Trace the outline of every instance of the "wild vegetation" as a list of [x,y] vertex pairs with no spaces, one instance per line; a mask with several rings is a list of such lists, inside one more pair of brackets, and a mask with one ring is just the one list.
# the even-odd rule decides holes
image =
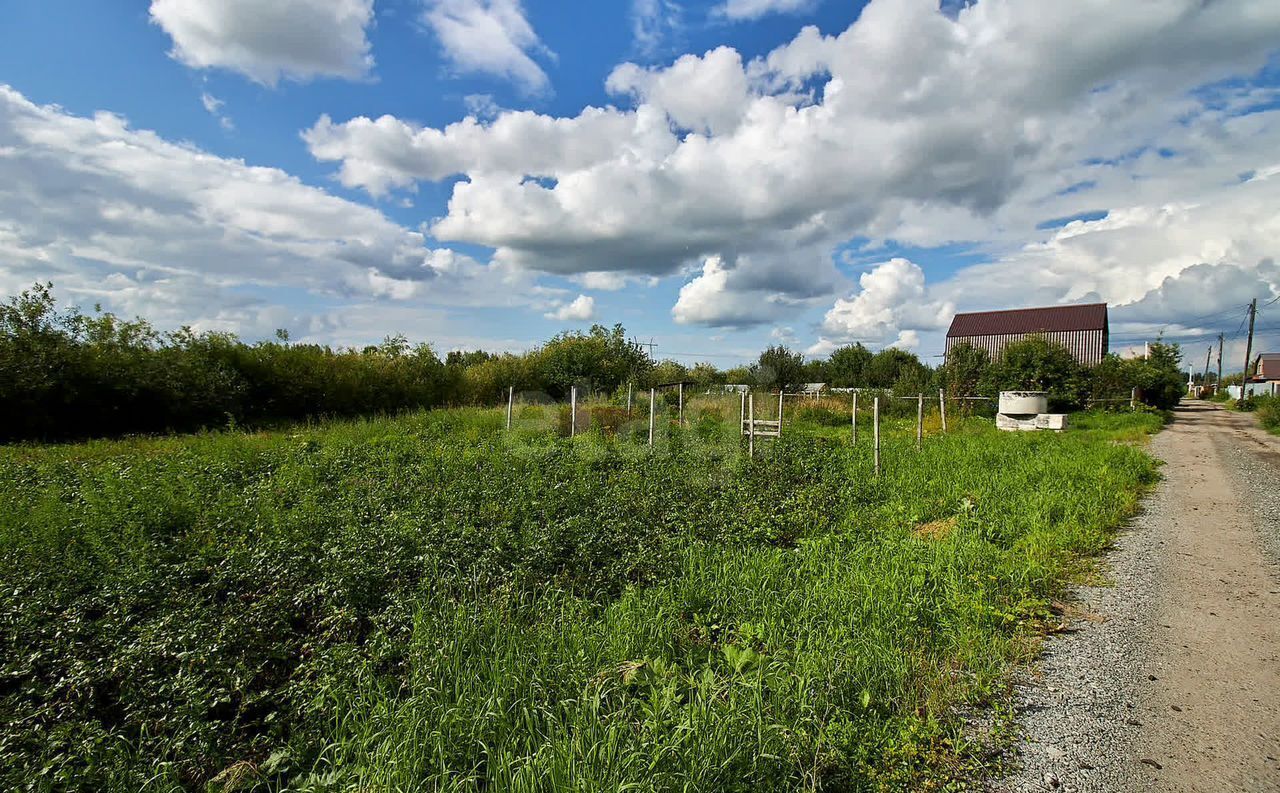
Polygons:
[[0,448],[0,787],[17,790],[562,790],[829,790],[940,789],[985,763],[984,738],[965,727],[968,709],[1003,707],[1011,666],[1028,658],[1050,603],[1135,506],[1138,491],[1155,477],[1154,462],[1135,446],[1110,442],[1158,429],[1156,414],[1082,415],[1068,434],[998,434],[984,422],[954,419],[946,436],[931,417],[923,450],[915,451],[913,419],[886,426],[883,476],[873,478],[867,428],[852,448],[843,399],[788,408],[788,432],[747,459],[737,434],[736,397],[689,405],[686,428],[664,410],[657,447],[642,445],[648,422],[600,422],[576,439],[561,437],[555,409],[521,405],[509,433],[498,410],[454,409],[264,433],[218,432],[195,436]]
[[1223,398],[1218,400],[1240,410],[1254,412],[1261,427],[1273,433],[1280,434],[1280,397],[1265,395],[1251,396],[1243,400],[1228,400],[1224,392]]
[[1280,398],[1272,396],[1258,398],[1256,410],[1261,425],[1270,432],[1280,435]]
[[890,347],[873,353],[858,343],[836,349],[827,359],[809,359],[783,346],[768,347],[752,365],[723,370],[703,362],[691,368],[672,360],[655,361],[618,326],[562,333],[524,354],[452,351],[442,361],[432,347],[394,336],[360,350],[292,343],[282,328],[273,340],[249,344],[228,333],[182,329],[162,334],[143,319],[126,320],[100,311],[59,310],[49,284],[40,284],[0,305],[0,441],[77,439],[241,426],[259,428],[312,419],[390,414],[429,407],[500,404],[509,390],[565,401],[575,385],[583,395],[612,396],[618,403],[628,387],[643,390],[658,384],[686,381],[697,391],[711,391],[726,383],[795,391],[806,382],[914,394],[944,388],[952,397],[995,396],[1001,389],[1046,389],[1058,410],[1073,410],[1111,400],[1127,404],[1131,389],[1137,387],[1140,400],[1159,409],[1170,409],[1183,392],[1178,347],[1155,343],[1150,358],[1123,360],[1113,355],[1091,370],[1077,365],[1065,348],[1034,337],[1014,345],[997,362],[967,345],[956,347],[945,366],[933,370],[910,352]]

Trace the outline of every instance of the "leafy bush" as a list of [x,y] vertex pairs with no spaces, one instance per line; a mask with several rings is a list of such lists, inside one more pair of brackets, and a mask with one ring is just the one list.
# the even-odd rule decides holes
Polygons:
[[1261,396],[1250,399],[1261,426],[1271,432],[1280,434],[1280,397],[1268,396]]
[[1051,410],[1058,411],[1077,409],[1083,406],[1088,387],[1087,370],[1079,364],[1066,347],[1039,336],[1029,336],[1005,347],[1001,354],[983,373],[979,388],[987,396],[996,397],[1001,390],[1027,390],[1048,392]]
[[599,405],[589,407],[590,424],[591,428],[608,436],[614,436],[623,425],[631,420],[625,408],[608,405]]
[[161,335],[143,320],[124,321],[103,312],[88,317],[76,311],[58,312],[49,285],[38,285],[0,306],[0,440],[61,439],[148,432],[187,431],[215,426],[265,424],[316,417],[384,413],[443,404],[456,392],[450,372],[427,345],[411,348],[402,337],[388,338],[384,344],[360,351],[288,344],[282,332],[280,342],[247,345],[227,334],[193,332],[188,329]]

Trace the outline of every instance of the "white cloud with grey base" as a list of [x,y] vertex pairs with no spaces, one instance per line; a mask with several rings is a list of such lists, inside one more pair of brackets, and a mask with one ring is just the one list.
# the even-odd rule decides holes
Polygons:
[[259,297],[281,288],[294,296],[309,294],[320,303],[359,301],[445,306],[522,305],[557,293],[534,284],[528,273],[481,262],[448,249],[429,247],[423,233],[400,226],[375,209],[331,195],[275,168],[258,167],[164,140],[153,132],[131,128],[123,117],[103,112],[90,117],[75,116],[57,107],[36,105],[12,88],[0,85],[0,262],[0,288],[11,295],[39,280],[53,280],[62,298],[143,315],[168,328],[182,324],[260,335],[284,324],[329,335],[335,328]]
[[842,344],[861,343],[871,346],[894,346],[910,350],[920,343],[920,330],[934,331],[946,327],[955,311],[955,304],[930,298],[926,291],[925,274],[919,266],[903,258],[894,258],[859,276],[860,290],[847,298],[839,298],[826,314],[822,323],[820,340],[810,349],[810,354],[822,354]]
[[173,42],[172,57],[195,69],[219,68],[237,72],[257,82],[274,87],[281,79],[304,80],[320,77],[365,78],[374,64],[366,32],[373,20],[373,0],[152,0],[149,18],[169,35]]
[[579,294],[574,300],[562,304],[545,314],[545,318],[561,321],[587,321],[595,318],[595,299],[590,296]]
[[[847,287],[829,260],[835,247],[855,237],[929,245],[978,240],[990,246],[996,264],[1032,254],[1035,244],[1064,244],[1054,232],[1035,231],[1037,222],[1103,206],[1115,219],[1126,205],[1157,228],[1161,204],[1227,175],[1225,167],[1262,168],[1267,162],[1242,162],[1280,141],[1262,120],[1229,121],[1239,152],[1218,163],[1202,158],[1222,144],[1205,130],[1231,116],[1190,89],[1261,68],[1280,37],[1280,5],[1248,0],[1044,3],[984,0],[947,14],[929,0],[872,0],[850,28],[832,37],[807,27],[790,42],[749,64],[728,47],[683,57],[664,69],[621,64],[605,84],[633,108],[588,108],[571,118],[509,111],[486,123],[472,118],[437,130],[393,117],[321,120],[305,135],[314,157],[338,163],[341,182],[378,194],[461,173],[444,216],[431,222],[430,233],[442,240],[490,246],[501,265],[568,275],[610,271],[657,276],[691,273],[672,311],[678,323],[740,326],[776,321],[809,307],[816,291],[825,290],[828,301]],[[1121,273],[1087,273],[1083,281],[1107,300],[1138,299],[1125,285],[1154,287],[1170,272],[1159,254],[1131,248]],[[1020,288],[1018,303],[1067,301],[1082,290],[1066,278],[1071,265],[1058,262]],[[968,288],[976,275],[958,279],[939,300],[966,307],[989,294]],[[1154,154],[1166,138],[1178,140],[1179,157]],[[754,261],[752,279],[735,275],[742,261]],[[776,255],[790,248],[807,252],[800,257]]]

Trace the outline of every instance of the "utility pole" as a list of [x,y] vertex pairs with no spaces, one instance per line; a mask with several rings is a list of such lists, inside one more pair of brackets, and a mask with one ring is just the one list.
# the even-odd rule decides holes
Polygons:
[[1251,302],[1249,310],[1249,325],[1244,368],[1242,375],[1240,400],[1242,403],[1246,396],[1246,388],[1248,377],[1249,362],[1252,354],[1252,349],[1257,306],[1257,300],[1255,297]]
[[1212,352],[1212,345],[1210,345],[1206,354],[1206,362],[1204,372],[1202,376],[1201,389],[1202,394],[1207,387],[1207,380]]
[[1217,375],[1217,379],[1215,383],[1215,389],[1222,389],[1222,365],[1224,338],[1223,334],[1219,334],[1218,339]]

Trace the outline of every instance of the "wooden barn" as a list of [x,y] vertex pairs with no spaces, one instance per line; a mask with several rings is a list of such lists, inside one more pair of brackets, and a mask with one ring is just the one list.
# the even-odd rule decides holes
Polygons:
[[993,359],[998,358],[1008,344],[1037,334],[1067,348],[1079,362],[1087,366],[1097,365],[1107,353],[1109,345],[1109,331],[1107,307],[1106,303],[1093,303],[956,314],[947,333],[946,352],[949,356],[954,345],[966,342],[987,351]]

